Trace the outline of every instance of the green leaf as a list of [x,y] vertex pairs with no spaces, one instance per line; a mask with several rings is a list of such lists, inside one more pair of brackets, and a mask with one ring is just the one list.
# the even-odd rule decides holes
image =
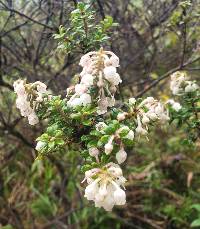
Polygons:
[[134,141],[126,138],[123,138],[122,141],[125,145],[126,146],[133,146],[134,145]]
[[89,141],[91,138],[92,137],[88,135],[84,135],[81,137],[81,141],[86,142],[84,141]]
[[55,142],[56,145],[64,145],[65,143],[66,142],[62,139],[56,139]]
[[89,148],[98,146],[97,145],[97,141],[93,140],[91,141],[87,144],[88,149]]
[[115,131],[115,126],[114,125],[110,125],[104,129],[105,133],[109,135],[113,134]]
[[51,142],[48,143],[48,148],[53,149],[55,146],[55,141]]
[[102,134],[100,132],[96,130],[92,130],[90,133],[90,135],[95,136],[100,136]]
[[108,141],[110,137],[110,135],[105,135],[101,137],[99,141],[103,144],[106,144]]
[[191,227],[200,227],[200,218],[195,220],[191,223]]
[[84,173],[89,170],[91,169],[91,165],[87,164],[83,165],[81,168],[81,172]]
[[82,121],[82,124],[86,126],[90,126],[92,123],[93,122],[89,119],[87,120]]
[[200,211],[200,204],[195,204],[190,207],[194,209],[196,209],[199,213]]
[[119,137],[124,137],[128,135],[126,134],[128,134],[130,130],[128,129],[122,129],[124,130],[120,131],[119,135],[121,136]]

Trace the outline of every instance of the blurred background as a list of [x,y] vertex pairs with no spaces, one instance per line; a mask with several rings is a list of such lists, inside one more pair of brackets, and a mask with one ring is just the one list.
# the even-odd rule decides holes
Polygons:
[[[83,178],[80,169],[81,159],[76,151],[60,157],[56,155],[51,155],[41,161],[36,159],[35,140],[42,132],[45,127],[45,123],[32,127],[27,124],[27,120],[21,117],[15,105],[15,97],[12,84],[17,78],[26,78],[27,82],[42,81],[56,94],[65,95],[73,77],[80,69],[78,64],[80,58],[86,50],[73,51],[69,53],[57,51],[58,42],[52,36],[58,32],[60,24],[68,29],[70,17],[70,12],[76,8],[78,0],[0,0],[0,43],[1,47],[0,78],[0,228],[7,229],[30,229],[101,228],[170,229],[188,229],[200,212],[200,142],[185,144],[184,126],[177,129],[176,125],[159,127],[153,130],[148,141],[142,140],[130,151],[125,174],[128,180],[127,185],[127,203],[125,207],[115,208],[112,213],[107,213],[103,210],[95,208],[83,197],[84,185],[80,183]],[[137,97],[150,95],[165,100],[170,97],[168,78],[170,74],[179,69],[187,71],[188,75],[199,82],[200,66],[200,61],[191,62],[192,58],[200,52],[200,1],[156,0],[94,0],[89,2],[90,6],[95,12],[95,21],[102,21],[106,15],[112,16],[114,21],[119,24],[110,33],[111,39],[105,44],[106,48],[113,51],[120,59],[120,66],[119,71],[123,82],[120,88],[119,98],[124,99],[131,96]]]

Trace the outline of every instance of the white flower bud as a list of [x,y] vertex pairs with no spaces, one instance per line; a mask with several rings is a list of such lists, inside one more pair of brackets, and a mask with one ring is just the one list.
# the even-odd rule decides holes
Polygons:
[[96,197],[95,196],[98,189],[98,186],[96,181],[94,181],[86,187],[85,191],[85,195],[84,195],[88,200],[92,200]]
[[68,100],[67,105],[72,107],[81,106],[82,104],[82,100],[79,98],[75,98],[71,101],[69,101]]
[[107,142],[109,143],[105,144],[105,154],[108,155],[112,152],[113,148],[113,147],[112,143]]
[[188,84],[185,88],[185,92],[187,93],[195,91],[198,89],[198,85],[197,84],[192,82],[188,82]]
[[36,99],[37,102],[41,103],[43,100],[43,98],[42,93],[38,93],[38,97]]
[[83,76],[81,80],[81,83],[86,85],[87,86],[92,86],[93,85],[93,81],[94,79],[92,75],[90,74],[87,74],[83,75]]
[[139,126],[135,129],[136,133],[143,135],[146,135],[147,134],[147,130],[143,128],[142,127],[142,126],[137,125]]
[[99,155],[99,150],[95,147],[91,147],[93,148],[89,148],[89,152],[90,156],[95,157]]
[[37,91],[40,93],[46,93],[47,86],[43,83],[39,81],[35,81],[37,82],[33,83],[37,85]]
[[124,191],[120,188],[117,188],[115,192],[114,193],[114,198],[116,205],[124,205],[126,202],[126,195]]
[[152,120],[154,121],[155,120],[158,118],[155,112],[148,111],[146,114],[147,116],[148,117]]
[[136,99],[134,98],[130,98],[129,100],[129,104],[132,105],[134,105],[136,103]]
[[104,82],[102,81],[98,81],[97,84],[98,87],[103,87],[104,86]]
[[87,89],[86,85],[82,84],[78,84],[76,85],[75,86],[75,92],[79,95],[81,95],[87,91]]
[[96,124],[95,127],[97,131],[101,131],[106,127],[108,126],[103,122],[100,122]]
[[117,120],[119,121],[123,121],[126,117],[126,113],[125,112],[123,113],[119,113],[117,116]]
[[109,66],[104,68],[104,72],[105,78],[108,77],[109,78],[115,76],[116,72],[116,68],[112,66]]
[[122,81],[118,73],[116,73],[116,68],[115,68],[111,66],[107,67],[104,69],[105,79],[109,81],[109,82],[115,86],[122,82]]
[[131,140],[135,139],[134,138],[134,133],[131,129],[126,136],[126,138],[130,139]]
[[39,120],[36,114],[34,112],[32,113],[28,116],[28,120],[30,125],[36,125],[39,121]]
[[173,109],[178,112],[182,107],[180,104],[181,103],[176,102],[172,99],[171,99],[166,102],[170,104],[171,104],[172,108]]
[[145,115],[143,115],[142,122],[144,125],[150,122],[150,119]]
[[117,90],[116,86],[112,85],[109,89],[111,93],[113,93],[114,94]]
[[14,89],[14,90],[17,94],[18,96],[22,96],[26,94],[26,93],[24,85],[24,81],[22,80],[18,80],[16,81],[15,81],[13,85]]
[[82,101],[83,106],[87,106],[86,105],[91,103],[91,96],[89,94],[85,93],[80,96],[81,103]]
[[82,65],[80,66],[85,67],[91,64],[92,61],[89,55],[85,54],[87,55],[85,55],[81,57],[79,65]]
[[38,151],[39,151],[46,146],[46,143],[42,141],[38,141],[36,147],[34,148]]
[[125,149],[121,149],[117,152],[116,157],[116,159],[118,163],[119,164],[123,163],[126,159],[127,157],[127,153],[123,150]]
[[114,56],[111,56],[110,61],[112,66],[114,67],[118,67],[119,65],[119,59],[116,55],[112,55]]

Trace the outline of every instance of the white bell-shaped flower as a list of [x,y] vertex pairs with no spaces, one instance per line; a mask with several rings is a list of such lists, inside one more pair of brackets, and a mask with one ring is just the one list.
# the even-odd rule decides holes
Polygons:
[[95,157],[97,157],[99,154],[99,150],[95,147],[91,147],[90,149],[89,147],[89,152],[90,156]]
[[46,143],[42,141],[38,141],[36,147],[34,148],[38,151],[42,150],[46,145]]
[[87,104],[91,104],[92,100],[91,102],[91,98],[90,94],[85,93],[81,95],[80,98],[81,102],[83,105],[84,106],[89,105]]
[[134,139],[134,135],[135,135],[133,130],[130,130],[126,136],[126,138],[131,139],[129,140],[133,140]]
[[107,145],[106,143],[104,147],[105,149],[105,154],[108,155],[112,152],[113,148],[113,147],[112,143],[107,143]]
[[127,158],[127,154],[123,148],[119,150],[116,154],[116,159],[118,163],[118,164],[122,164],[126,159]]
[[78,84],[76,85],[75,86],[75,91],[77,95],[81,95],[85,93],[87,90],[87,86],[84,84]]
[[126,196],[125,191],[118,187],[115,191],[114,194],[114,198],[116,205],[124,205],[126,202]]
[[36,114],[34,112],[32,113],[28,116],[28,120],[30,125],[36,125],[39,121],[39,120]]
[[90,74],[87,74],[83,75],[81,79],[81,83],[86,85],[87,86],[92,86],[94,81],[94,77]]

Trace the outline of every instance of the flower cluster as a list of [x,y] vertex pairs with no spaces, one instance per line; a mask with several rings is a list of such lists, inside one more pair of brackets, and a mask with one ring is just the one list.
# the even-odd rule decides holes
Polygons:
[[[122,164],[126,159],[127,158],[127,154],[125,150],[124,151],[125,146],[123,142],[125,140],[129,140],[133,142],[134,136],[134,131],[130,130],[128,126],[124,125],[120,125],[113,128],[114,125],[112,123],[109,125],[104,124],[106,123],[101,122],[96,125],[96,130],[99,131],[99,138],[101,139],[105,139],[105,143],[104,140],[99,148],[95,147],[89,147],[88,151],[90,156],[95,157],[97,162],[99,162],[99,158],[98,157],[100,153],[102,153],[106,155],[111,155],[112,152],[115,152],[115,157],[117,161],[118,164]],[[109,136],[108,134],[108,130],[110,134]],[[111,131],[113,132],[111,134],[110,130]],[[101,125],[102,127],[99,126]]]
[[114,106],[115,101],[114,96],[117,89],[118,84],[121,83],[121,79],[116,69],[119,65],[119,58],[112,52],[101,49],[97,52],[90,52],[84,55],[80,61],[80,65],[84,68],[80,74],[81,79],[79,84],[75,85],[74,89],[75,91],[74,95],[72,95],[68,102],[68,105],[73,107],[80,106],[85,106],[92,103],[92,100],[97,106],[97,114],[103,114],[107,112],[107,108]]
[[193,81],[189,80],[189,76],[187,76],[185,72],[176,72],[171,75],[170,89],[171,87],[172,93],[172,94],[176,95],[176,99],[181,102],[180,103],[171,99],[166,102],[169,104],[170,122],[174,121],[177,125],[179,127],[184,124],[187,139],[184,140],[186,144],[191,144],[191,143],[196,141],[199,137],[200,132],[199,121],[199,112],[200,92],[200,88],[195,81]]
[[177,71],[171,75],[171,79],[170,88],[171,90],[173,95],[178,95],[184,93],[184,92],[187,93],[195,91],[199,88],[197,84],[193,81],[189,81],[188,82],[187,77],[185,72],[181,72]]
[[136,120],[137,125],[135,130],[136,134],[142,135],[146,135],[148,132],[148,124],[153,121],[159,120],[160,122],[164,123],[169,120],[168,112],[165,109],[164,105],[160,102],[156,100],[152,97],[147,97],[147,98],[142,101],[143,102],[138,103],[135,98],[130,98],[129,101],[129,107],[130,111],[128,112],[119,113],[117,117],[118,120],[121,121],[132,118],[132,117],[136,118],[135,122]]
[[85,190],[85,196],[88,200],[92,200],[95,202],[95,206],[98,207],[102,207],[107,211],[111,211],[114,205],[124,205],[126,202],[126,195],[124,191],[121,187],[122,186],[123,188],[126,180],[123,176],[121,168],[116,164],[112,163],[110,163],[101,168],[94,168],[85,172],[85,177],[84,181],[86,180],[88,184],[88,185]]
[[27,117],[30,125],[34,125],[38,123],[39,121],[37,116],[35,112],[36,111],[39,104],[40,103],[43,101],[43,94],[47,92],[46,91],[47,86],[43,83],[39,81],[36,82],[32,84],[27,84],[22,80],[18,80],[14,82],[13,87],[14,85],[14,90],[17,95],[16,104],[17,108],[19,109],[22,116]]

